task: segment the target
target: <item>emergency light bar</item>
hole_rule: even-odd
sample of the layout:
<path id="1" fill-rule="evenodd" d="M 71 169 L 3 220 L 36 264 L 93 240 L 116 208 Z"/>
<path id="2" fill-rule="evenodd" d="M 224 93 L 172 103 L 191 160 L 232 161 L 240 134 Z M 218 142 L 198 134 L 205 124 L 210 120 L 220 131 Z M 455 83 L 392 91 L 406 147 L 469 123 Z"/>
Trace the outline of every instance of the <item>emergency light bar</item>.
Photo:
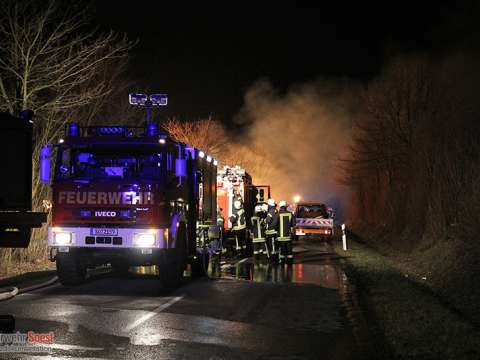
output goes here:
<path id="1" fill-rule="evenodd" d="M 162 106 L 166 106 L 168 102 L 168 94 L 151 94 L 153 95 L 140 94 L 130 93 L 129 96 L 129 104 L 137 106 L 150 107 Z"/>

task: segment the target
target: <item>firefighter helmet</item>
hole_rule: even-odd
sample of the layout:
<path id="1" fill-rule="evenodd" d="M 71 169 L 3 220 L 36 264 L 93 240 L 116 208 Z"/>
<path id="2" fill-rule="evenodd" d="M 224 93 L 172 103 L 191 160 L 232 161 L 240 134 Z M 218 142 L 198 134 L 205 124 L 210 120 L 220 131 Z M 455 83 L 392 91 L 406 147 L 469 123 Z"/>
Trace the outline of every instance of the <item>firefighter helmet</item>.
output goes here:
<path id="1" fill-rule="evenodd" d="M 263 211 L 262 209 L 262 205 L 256 205 L 255 208 L 255 213 L 258 214 L 262 212 Z"/>
<path id="2" fill-rule="evenodd" d="M 268 210 L 268 204 L 264 203 L 261 205 L 261 207 L 262 211 L 267 212 Z"/>
<path id="3" fill-rule="evenodd" d="M 268 206 L 271 206 L 272 207 L 276 205 L 275 202 L 275 200 L 271 198 L 269 198 L 267 202 Z"/>
<path id="4" fill-rule="evenodd" d="M 234 204 L 234 208 L 238 210 L 241 209 L 242 205 L 242 202 L 239 200 L 235 200 L 233 206 Z"/>
<path id="5" fill-rule="evenodd" d="M 279 202 L 279 207 L 282 208 L 282 207 L 286 208 L 288 204 L 287 203 L 285 200 L 283 200 Z"/>

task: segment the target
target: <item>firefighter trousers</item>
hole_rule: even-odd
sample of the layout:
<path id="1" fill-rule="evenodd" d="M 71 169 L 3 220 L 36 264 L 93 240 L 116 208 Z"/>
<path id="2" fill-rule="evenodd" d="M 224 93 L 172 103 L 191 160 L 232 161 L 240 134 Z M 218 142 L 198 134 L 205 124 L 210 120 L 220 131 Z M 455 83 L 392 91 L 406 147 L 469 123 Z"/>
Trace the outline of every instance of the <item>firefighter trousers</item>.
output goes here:
<path id="1" fill-rule="evenodd" d="M 246 253 L 246 232 L 243 228 L 243 230 L 238 230 L 234 231 L 235 237 L 235 248 L 237 255 L 245 255 Z"/>
<path id="2" fill-rule="evenodd" d="M 292 243 L 291 239 L 289 240 L 284 240 L 278 241 L 279 253 L 279 258 L 280 262 L 285 262 L 285 261 L 289 264 L 293 264 L 293 258 Z"/>
<path id="3" fill-rule="evenodd" d="M 264 255 L 264 254 L 268 256 L 268 250 L 267 245 L 265 239 L 261 240 L 258 240 L 254 239 L 253 242 L 253 254 L 255 258 L 258 258 Z"/>
<path id="4" fill-rule="evenodd" d="M 270 260 L 275 261 L 279 260 L 278 259 L 278 250 L 277 239 L 277 234 L 267 234 L 267 246 L 269 253 L 270 257 L 269 255 Z"/>

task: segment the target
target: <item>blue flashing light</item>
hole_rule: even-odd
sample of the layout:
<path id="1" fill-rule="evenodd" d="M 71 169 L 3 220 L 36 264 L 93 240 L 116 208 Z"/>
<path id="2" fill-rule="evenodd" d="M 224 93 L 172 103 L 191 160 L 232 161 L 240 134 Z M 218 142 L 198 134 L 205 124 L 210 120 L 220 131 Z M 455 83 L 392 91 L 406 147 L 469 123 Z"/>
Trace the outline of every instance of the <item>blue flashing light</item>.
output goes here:
<path id="1" fill-rule="evenodd" d="M 125 133 L 125 128 L 123 127 L 100 127 L 99 129 L 99 133 L 102 135 L 121 135 Z"/>
<path id="2" fill-rule="evenodd" d="M 73 137 L 77 137 L 79 134 L 79 127 L 78 123 L 74 122 L 72 123 L 70 123 L 68 127 L 68 136 Z"/>
<path id="3" fill-rule="evenodd" d="M 83 217 L 90 217 L 91 215 L 91 211 L 89 210 L 81 210 L 80 212 L 80 216 Z"/>
<path id="4" fill-rule="evenodd" d="M 129 210 L 121 210 L 120 213 L 120 217 L 128 218 L 131 217 L 131 211 Z"/>
<path id="5" fill-rule="evenodd" d="M 158 127 L 156 123 L 152 122 L 151 122 L 147 124 L 147 136 L 156 136 L 158 133 Z"/>

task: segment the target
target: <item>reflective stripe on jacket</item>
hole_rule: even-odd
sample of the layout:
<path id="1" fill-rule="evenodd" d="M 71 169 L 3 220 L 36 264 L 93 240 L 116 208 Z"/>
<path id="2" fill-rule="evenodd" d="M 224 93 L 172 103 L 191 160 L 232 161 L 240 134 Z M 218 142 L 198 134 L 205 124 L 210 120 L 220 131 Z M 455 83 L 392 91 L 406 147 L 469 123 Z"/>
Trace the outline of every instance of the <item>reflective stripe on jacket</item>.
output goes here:
<path id="1" fill-rule="evenodd" d="M 251 221 L 252 227 L 251 225 L 252 241 L 253 243 L 264 242 L 265 242 L 265 234 L 264 227 L 262 223 L 261 218 L 257 216 L 253 216 L 251 217 Z"/>
<path id="2" fill-rule="evenodd" d="M 231 225 L 233 225 L 232 230 L 242 230 L 246 229 L 246 224 L 245 211 L 242 207 L 241 209 L 237 210 L 236 214 L 234 215 L 236 219 L 234 224 Z"/>
<path id="3" fill-rule="evenodd" d="M 291 241 L 292 239 L 292 232 L 291 230 L 293 226 L 293 215 L 291 212 L 287 211 L 280 211 L 279 216 L 279 233 L 277 239 L 279 241 Z"/>

